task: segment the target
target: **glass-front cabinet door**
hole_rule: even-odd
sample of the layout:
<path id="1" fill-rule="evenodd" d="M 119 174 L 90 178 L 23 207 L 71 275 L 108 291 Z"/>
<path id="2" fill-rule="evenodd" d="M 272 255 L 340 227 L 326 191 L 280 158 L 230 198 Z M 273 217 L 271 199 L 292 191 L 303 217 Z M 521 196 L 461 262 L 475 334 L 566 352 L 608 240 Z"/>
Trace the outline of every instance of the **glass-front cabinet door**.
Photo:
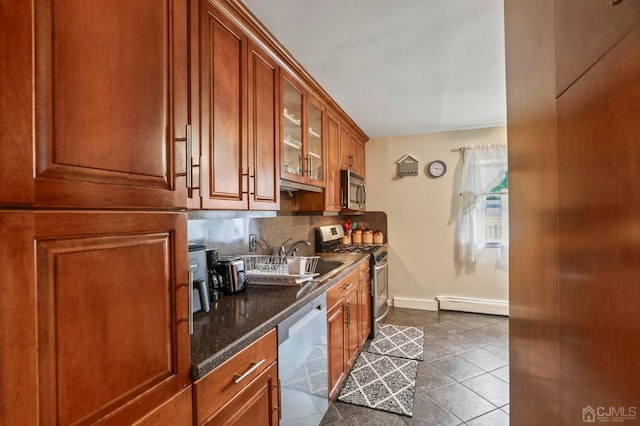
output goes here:
<path id="1" fill-rule="evenodd" d="M 307 102 L 307 157 L 306 161 L 307 169 L 307 176 L 312 180 L 323 181 L 323 109 L 310 99 Z"/>
<path id="2" fill-rule="evenodd" d="M 317 186 L 324 186 L 323 142 L 324 122 L 324 108 L 320 102 L 316 100 L 295 80 L 284 74 L 282 81 L 282 171 L 281 176 L 286 179 Z"/>
<path id="3" fill-rule="evenodd" d="M 303 92 L 293 85 L 288 79 L 283 78 L 283 147 L 282 170 L 284 175 L 304 176 L 305 172 L 303 161 L 304 154 L 303 145 Z"/>

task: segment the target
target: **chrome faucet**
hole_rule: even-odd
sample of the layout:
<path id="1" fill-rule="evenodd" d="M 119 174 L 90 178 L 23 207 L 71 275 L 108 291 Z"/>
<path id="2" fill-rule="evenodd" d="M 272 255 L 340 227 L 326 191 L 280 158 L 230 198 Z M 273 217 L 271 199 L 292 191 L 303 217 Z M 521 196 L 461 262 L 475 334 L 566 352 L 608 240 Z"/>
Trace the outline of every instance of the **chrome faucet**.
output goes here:
<path id="1" fill-rule="evenodd" d="M 287 249 L 285 244 L 293 238 L 290 238 L 283 242 L 278 250 L 280 257 L 284 258 L 290 255 L 296 256 L 298 254 L 298 250 L 297 246 L 303 244 L 309 246 L 312 244 L 308 241 L 304 240 L 300 240 L 290 245 L 291 246 Z"/>

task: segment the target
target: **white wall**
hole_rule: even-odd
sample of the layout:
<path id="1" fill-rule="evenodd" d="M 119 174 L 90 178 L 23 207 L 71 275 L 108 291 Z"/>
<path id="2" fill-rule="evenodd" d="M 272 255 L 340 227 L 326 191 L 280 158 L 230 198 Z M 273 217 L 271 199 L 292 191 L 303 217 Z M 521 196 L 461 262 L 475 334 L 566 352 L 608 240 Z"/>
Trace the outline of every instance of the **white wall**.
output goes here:
<path id="1" fill-rule="evenodd" d="M 454 177 L 461 161 L 459 147 L 472 145 L 506 143 L 506 127 L 490 128 L 373 139 L 366 143 L 366 174 L 368 190 L 367 209 L 386 211 L 388 218 L 388 235 L 390 250 L 389 286 L 390 298 L 409 303 L 406 299 L 416 299 L 415 307 L 425 309 L 436 309 L 435 298 L 442 295 L 504 301 L 508 301 L 508 272 L 496 268 L 496 249 L 487 249 L 485 258 L 472 267 L 465 267 L 456 261 L 454 254 L 454 240 L 455 224 L 449 224 L 454 192 Z M 419 176 L 397 179 L 395 162 L 408 153 L 420 161 Z M 434 179 L 429 177 L 426 171 L 428 163 L 436 159 L 443 160 L 447 165 L 447 172 L 442 178 Z"/>

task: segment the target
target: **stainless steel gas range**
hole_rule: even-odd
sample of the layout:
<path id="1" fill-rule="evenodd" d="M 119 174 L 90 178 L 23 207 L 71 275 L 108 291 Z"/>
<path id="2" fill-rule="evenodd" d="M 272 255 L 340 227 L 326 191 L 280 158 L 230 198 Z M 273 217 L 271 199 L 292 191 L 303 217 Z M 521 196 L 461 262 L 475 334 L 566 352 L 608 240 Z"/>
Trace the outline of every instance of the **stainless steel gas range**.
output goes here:
<path id="1" fill-rule="evenodd" d="M 341 225 L 328 225 L 316 228 L 315 233 L 315 248 L 317 253 L 334 253 L 347 252 L 368 253 L 370 260 L 371 279 L 372 315 L 372 337 L 376 336 L 378 325 L 386 316 L 388 312 L 388 266 L 387 259 L 388 249 L 386 244 L 342 244 L 342 239 L 344 232 Z"/>

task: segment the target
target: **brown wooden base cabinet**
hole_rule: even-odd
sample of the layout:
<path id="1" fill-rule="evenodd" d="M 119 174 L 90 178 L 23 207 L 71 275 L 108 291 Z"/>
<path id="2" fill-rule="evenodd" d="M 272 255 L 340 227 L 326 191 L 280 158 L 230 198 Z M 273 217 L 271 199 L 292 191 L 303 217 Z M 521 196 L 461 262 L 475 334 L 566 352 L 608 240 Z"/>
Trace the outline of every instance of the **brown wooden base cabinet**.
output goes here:
<path id="1" fill-rule="evenodd" d="M 360 280 L 362 268 L 361 267 L 331 287 L 327 293 L 327 304 L 329 308 L 327 322 L 329 365 L 329 398 L 334 399 L 345 380 L 347 373 L 354 363 L 370 331 L 370 326 L 365 325 L 365 319 L 369 324 L 370 310 L 370 301 L 366 302 L 370 296 L 370 287 L 367 279 L 365 284 Z"/>
<path id="2" fill-rule="evenodd" d="M 208 374 L 195 382 L 196 419 L 198 425 L 212 425 L 265 426 L 278 425 L 280 414 L 277 362 L 277 339 L 276 330 L 274 329 L 248 346 Z"/>

